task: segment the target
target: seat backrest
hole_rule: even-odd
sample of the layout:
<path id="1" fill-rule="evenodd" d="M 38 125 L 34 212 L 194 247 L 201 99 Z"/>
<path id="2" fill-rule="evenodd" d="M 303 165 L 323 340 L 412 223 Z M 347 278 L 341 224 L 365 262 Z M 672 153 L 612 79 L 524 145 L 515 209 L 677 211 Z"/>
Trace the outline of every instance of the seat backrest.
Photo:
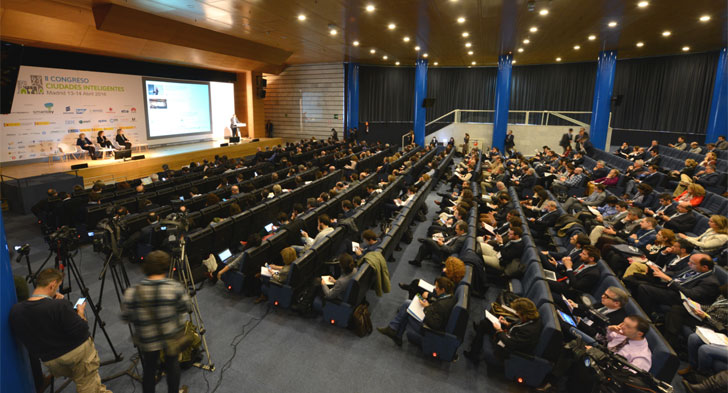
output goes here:
<path id="1" fill-rule="evenodd" d="M 536 306 L 539 307 L 545 304 L 553 304 L 554 300 L 553 299 L 552 294 L 548 286 L 544 280 L 535 280 L 531 286 L 526 293 L 525 296 L 526 297 L 533 301 Z"/>
<path id="2" fill-rule="evenodd" d="M 715 266 L 714 269 L 714 274 L 720 285 L 724 285 L 724 284 L 728 283 L 728 272 L 723 267 L 719 266 Z"/>
<path id="3" fill-rule="evenodd" d="M 709 219 L 706 217 L 702 215 L 696 214 L 697 216 L 697 220 L 695 225 L 692 229 L 691 231 L 693 234 L 700 235 L 704 232 L 709 228 Z"/>
<path id="4" fill-rule="evenodd" d="M 374 271 L 369 264 L 363 263 L 358 269 L 354 279 L 351 280 L 348 291 L 343 298 L 347 299 L 347 303 L 354 307 L 358 306 L 364 299 L 369 288 L 371 288 L 376 276 Z"/>
<path id="5" fill-rule="evenodd" d="M 670 383 L 676 372 L 679 365 L 679 361 L 675 352 L 663 336 L 655 327 L 651 325 L 646 337 L 650 349 L 652 353 L 652 364 L 649 371 L 652 375 L 661 380 Z"/>
<path id="6" fill-rule="evenodd" d="M 452 310 L 447 323 L 445 331 L 447 333 L 455 335 L 461 343 L 463 341 L 469 318 L 469 312 L 468 314 L 469 305 L 470 287 L 465 285 L 457 287 L 455 291 L 456 303 Z"/>
<path id="7" fill-rule="evenodd" d="M 552 303 L 545 303 L 538 307 L 542 325 L 542 330 L 537 344 L 534 351 L 534 355 L 554 362 L 561 352 L 560 349 L 562 342 L 562 334 L 556 311 Z"/>
<path id="8" fill-rule="evenodd" d="M 468 264 L 469 265 L 465 265 L 465 273 L 463 277 L 457 285 L 466 285 L 470 286 L 472 285 L 473 277 L 473 268 L 472 266 Z"/>

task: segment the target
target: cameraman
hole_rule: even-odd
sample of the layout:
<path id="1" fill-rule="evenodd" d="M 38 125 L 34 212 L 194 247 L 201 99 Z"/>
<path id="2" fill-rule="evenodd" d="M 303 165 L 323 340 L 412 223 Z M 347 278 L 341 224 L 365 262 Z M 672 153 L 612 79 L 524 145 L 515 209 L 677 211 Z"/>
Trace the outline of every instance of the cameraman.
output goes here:
<path id="1" fill-rule="evenodd" d="M 13 334 L 23 343 L 30 353 L 37 355 L 55 377 L 65 376 L 73 380 L 79 393 L 101 393 L 110 392 L 101 382 L 98 372 L 99 358 L 92 339 L 89 334 L 89 330 L 85 315 L 86 302 L 81 303 L 75 311 L 70 303 L 58 292 L 63 280 L 63 273 L 53 267 L 40 272 L 36 279 L 36 287 L 29 299 L 15 304 L 10 310 L 9 321 Z"/>
<path id="2" fill-rule="evenodd" d="M 122 302 L 122 319 L 134 325 L 134 341 L 140 350 L 143 368 L 143 393 L 155 392 L 155 378 L 160 357 L 160 350 L 167 350 L 167 342 L 177 338 L 184 333 L 184 314 L 191 311 L 191 300 L 180 283 L 166 277 L 170 262 L 170 255 L 163 251 L 152 251 L 146 257 L 142 266 L 146 278 L 134 287 L 128 289 L 124 294 L 124 298 Z M 164 363 L 166 369 L 168 392 L 178 392 L 180 381 L 180 368 L 177 354 L 170 356 L 167 352 Z M 182 391 L 186 392 L 188 388 L 184 387 Z"/>

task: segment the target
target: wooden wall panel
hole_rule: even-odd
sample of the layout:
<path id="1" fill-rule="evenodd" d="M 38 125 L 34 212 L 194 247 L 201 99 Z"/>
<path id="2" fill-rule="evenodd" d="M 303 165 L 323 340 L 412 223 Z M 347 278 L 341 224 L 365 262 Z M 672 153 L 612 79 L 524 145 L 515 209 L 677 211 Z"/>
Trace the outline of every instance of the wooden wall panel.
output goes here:
<path id="1" fill-rule="evenodd" d="M 274 125 L 274 136 L 290 140 L 297 140 L 314 136 L 318 139 L 324 139 L 331 135 L 331 128 L 335 128 L 343 137 L 344 107 L 344 71 L 342 63 L 326 63 L 322 64 L 297 65 L 291 66 L 278 75 L 266 74 L 267 83 L 267 95 L 264 101 L 266 118 L 272 121 Z"/>

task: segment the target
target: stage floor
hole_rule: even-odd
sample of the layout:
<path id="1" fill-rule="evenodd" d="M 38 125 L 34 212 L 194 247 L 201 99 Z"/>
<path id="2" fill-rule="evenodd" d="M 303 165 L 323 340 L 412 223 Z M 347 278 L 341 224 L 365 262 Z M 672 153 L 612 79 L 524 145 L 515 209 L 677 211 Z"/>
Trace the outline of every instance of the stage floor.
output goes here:
<path id="1" fill-rule="evenodd" d="M 240 157 L 255 154 L 258 147 L 274 146 L 283 143 L 282 138 L 261 138 L 256 142 L 243 142 L 220 148 L 220 141 L 214 141 L 145 149 L 138 151 L 134 148 L 133 156 L 144 155 L 146 159 L 130 161 L 114 160 L 113 157 L 95 160 L 87 159 L 76 160 L 71 158 L 65 161 L 61 161 L 56 158 L 52 163 L 40 162 L 25 164 L 15 164 L 7 166 L 0 164 L 0 174 L 17 179 L 60 172 L 77 174 L 84 178 L 84 184 L 88 187 L 95 181 L 114 182 L 139 178 L 161 171 L 163 164 L 167 164 L 172 169 L 179 169 L 193 161 L 200 162 L 205 159 L 211 160 L 216 155 L 232 157 Z M 89 167 L 75 171 L 69 168 L 73 165 L 87 163 Z"/>

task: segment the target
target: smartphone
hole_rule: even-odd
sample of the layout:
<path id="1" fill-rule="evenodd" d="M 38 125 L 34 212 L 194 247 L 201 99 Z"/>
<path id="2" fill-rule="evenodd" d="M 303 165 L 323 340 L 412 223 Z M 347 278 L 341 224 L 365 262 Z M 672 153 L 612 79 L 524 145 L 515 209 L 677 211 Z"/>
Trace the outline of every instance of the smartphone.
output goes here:
<path id="1" fill-rule="evenodd" d="M 78 299 L 74 306 L 74 309 L 77 309 L 79 305 L 84 304 L 82 303 L 86 302 L 86 298 L 84 297 L 82 297 Z"/>
<path id="2" fill-rule="evenodd" d="M 181 196 L 179 197 L 180 201 L 184 201 L 184 196 Z"/>
<path id="3" fill-rule="evenodd" d="M 94 237 L 94 232 L 92 231 L 90 231 L 87 233 L 88 237 Z M 16 247 L 16 252 L 17 250 L 17 245 Z"/>
<path id="4" fill-rule="evenodd" d="M 14 249 L 15 251 L 19 251 L 20 250 L 22 246 L 14 246 Z M 89 236 L 93 236 L 90 234 L 92 233 L 91 231 Z"/>
<path id="5" fill-rule="evenodd" d="M 159 228 L 163 231 L 164 231 L 168 228 L 166 226 L 162 226 Z"/>

